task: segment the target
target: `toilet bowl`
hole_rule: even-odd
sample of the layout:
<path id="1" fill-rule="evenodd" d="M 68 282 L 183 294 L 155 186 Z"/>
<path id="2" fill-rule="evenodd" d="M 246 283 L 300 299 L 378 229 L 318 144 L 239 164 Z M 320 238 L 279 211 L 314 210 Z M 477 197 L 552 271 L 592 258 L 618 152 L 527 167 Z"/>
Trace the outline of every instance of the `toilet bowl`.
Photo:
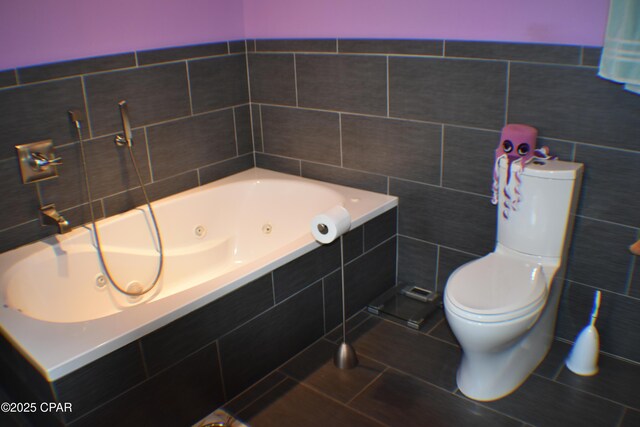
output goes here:
<path id="1" fill-rule="evenodd" d="M 539 164 L 528 166 L 521 176 L 521 199 L 519 208 L 505 217 L 498 208 L 498 234 L 495 250 L 490 254 L 461 266 L 450 275 L 444 293 L 444 304 L 447 320 L 463 351 L 462 359 L 457 374 L 457 383 L 461 392 L 472 399 L 486 401 L 498 399 L 514 391 L 530 374 L 545 356 L 552 342 L 566 256 L 572 224 L 572 213 L 575 209 L 582 168 L 580 164 L 555 160 L 545 160 Z M 500 164 L 500 174 L 507 174 L 505 166 Z"/>

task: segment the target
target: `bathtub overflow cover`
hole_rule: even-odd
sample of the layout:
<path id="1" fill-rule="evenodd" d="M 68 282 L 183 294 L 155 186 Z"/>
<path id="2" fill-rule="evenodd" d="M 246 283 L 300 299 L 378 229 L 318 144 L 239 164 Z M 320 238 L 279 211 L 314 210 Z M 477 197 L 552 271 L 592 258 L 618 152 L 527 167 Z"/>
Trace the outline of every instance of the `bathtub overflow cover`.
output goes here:
<path id="1" fill-rule="evenodd" d="M 102 274 L 98 273 L 100 274 L 97 274 L 95 279 L 96 285 L 100 288 L 102 288 L 107 285 L 107 281 L 106 277 Z"/>
<path id="2" fill-rule="evenodd" d="M 265 234 L 269 234 L 271 233 L 273 228 L 271 224 L 267 223 L 262 226 L 262 232 Z"/>
<path id="3" fill-rule="evenodd" d="M 205 236 L 206 234 L 206 229 L 204 226 L 200 225 L 199 225 L 195 227 L 194 232 L 195 236 L 201 238 Z"/>

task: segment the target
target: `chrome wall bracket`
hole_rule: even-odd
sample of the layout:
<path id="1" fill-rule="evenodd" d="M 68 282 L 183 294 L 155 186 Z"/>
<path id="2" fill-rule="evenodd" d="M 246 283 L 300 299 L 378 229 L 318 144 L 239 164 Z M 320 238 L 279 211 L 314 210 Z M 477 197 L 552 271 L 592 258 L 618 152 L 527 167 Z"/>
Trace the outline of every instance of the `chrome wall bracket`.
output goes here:
<path id="1" fill-rule="evenodd" d="M 55 156 L 54 148 L 52 140 L 44 140 L 42 141 L 19 145 L 15 146 L 17 152 L 23 184 L 27 184 L 57 177 L 58 173 L 56 166 L 62 164 L 61 158 Z"/>

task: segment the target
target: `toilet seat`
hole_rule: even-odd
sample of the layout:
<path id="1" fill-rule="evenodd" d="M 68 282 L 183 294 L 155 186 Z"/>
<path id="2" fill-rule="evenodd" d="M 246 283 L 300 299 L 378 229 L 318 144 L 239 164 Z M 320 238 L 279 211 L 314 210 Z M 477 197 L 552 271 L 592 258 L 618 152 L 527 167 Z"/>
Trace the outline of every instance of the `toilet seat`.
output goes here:
<path id="1" fill-rule="evenodd" d="M 525 316 L 541 308 L 545 303 L 548 291 L 547 281 L 542 266 L 533 260 L 501 252 L 494 252 L 486 256 L 457 269 L 449 278 L 445 291 L 445 301 L 450 312 L 466 319 L 484 323 L 503 322 Z"/>

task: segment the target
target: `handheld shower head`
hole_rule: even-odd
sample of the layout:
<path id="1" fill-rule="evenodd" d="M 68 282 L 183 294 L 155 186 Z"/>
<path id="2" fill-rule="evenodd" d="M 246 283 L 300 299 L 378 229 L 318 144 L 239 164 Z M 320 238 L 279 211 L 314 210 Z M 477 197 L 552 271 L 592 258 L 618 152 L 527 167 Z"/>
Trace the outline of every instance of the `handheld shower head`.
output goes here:
<path id="1" fill-rule="evenodd" d="M 116 143 L 119 145 L 126 145 L 131 147 L 133 144 L 132 134 L 130 120 L 129 121 L 128 105 L 126 100 L 121 100 L 123 101 L 118 102 L 121 118 L 123 129 L 123 135 L 116 136 Z"/>

